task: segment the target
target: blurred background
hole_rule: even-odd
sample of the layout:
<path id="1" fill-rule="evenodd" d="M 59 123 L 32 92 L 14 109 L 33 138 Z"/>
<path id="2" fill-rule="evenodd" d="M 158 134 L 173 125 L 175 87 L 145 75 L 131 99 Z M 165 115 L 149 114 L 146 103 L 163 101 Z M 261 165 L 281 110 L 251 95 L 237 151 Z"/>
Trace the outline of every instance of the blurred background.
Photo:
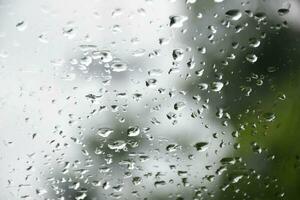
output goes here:
<path id="1" fill-rule="evenodd" d="M 0 36 L 0 141 L 0 183 L 1 199 L 58 199 L 62 200 L 135 199 L 194 199 L 249 199 L 254 200 L 297 199 L 300 194 L 300 137 L 298 132 L 300 121 L 299 115 L 300 105 L 298 101 L 300 68 L 300 0 L 133 0 L 124 1 L 84 0 L 30 0 L 24 1 L 6 0 L 0 2 L 1 17 Z"/>

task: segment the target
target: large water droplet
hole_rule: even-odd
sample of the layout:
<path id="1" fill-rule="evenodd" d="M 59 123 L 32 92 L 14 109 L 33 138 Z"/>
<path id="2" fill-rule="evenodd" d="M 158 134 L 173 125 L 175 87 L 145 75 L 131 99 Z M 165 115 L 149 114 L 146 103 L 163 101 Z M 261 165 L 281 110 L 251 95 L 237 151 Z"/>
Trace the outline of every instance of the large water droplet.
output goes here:
<path id="1" fill-rule="evenodd" d="M 256 38 L 250 38 L 249 41 L 249 46 L 254 47 L 252 48 L 256 48 L 259 47 L 260 43 L 260 41 Z"/>
<path id="2" fill-rule="evenodd" d="M 225 14 L 232 20 L 236 21 L 240 19 L 242 16 L 242 14 L 240 10 L 236 9 L 231 9 L 233 10 L 228 10 Z"/>
<path id="3" fill-rule="evenodd" d="M 185 102 L 178 102 L 174 104 L 174 109 L 176 110 L 180 110 L 184 108 L 185 106 Z"/>
<path id="4" fill-rule="evenodd" d="M 289 13 L 289 9 L 287 8 L 280 8 L 282 9 L 278 9 L 278 14 L 281 16 L 283 16 Z"/>
<path id="5" fill-rule="evenodd" d="M 181 61 L 184 57 L 184 53 L 183 49 L 174 49 L 172 55 L 173 59 L 176 61 Z"/>
<path id="6" fill-rule="evenodd" d="M 127 135 L 130 137 L 135 137 L 139 135 L 140 133 L 140 128 L 137 126 L 133 126 L 129 127 L 127 131 Z"/>
<path id="7" fill-rule="evenodd" d="M 263 116 L 266 121 L 269 122 L 273 121 L 276 117 L 274 113 L 270 112 L 266 112 L 268 113 L 264 113 Z"/>
<path id="8" fill-rule="evenodd" d="M 246 56 L 246 60 L 251 63 L 255 63 L 258 59 L 258 57 L 254 54 L 249 54 Z"/>
<path id="9" fill-rule="evenodd" d="M 208 148 L 208 143 L 206 142 L 199 142 L 195 144 L 194 143 L 194 147 L 195 147 L 197 151 L 202 152 L 207 150 Z"/>
<path id="10" fill-rule="evenodd" d="M 211 90 L 216 92 L 221 91 L 224 85 L 222 82 L 213 82 L 211 85 Z"/>

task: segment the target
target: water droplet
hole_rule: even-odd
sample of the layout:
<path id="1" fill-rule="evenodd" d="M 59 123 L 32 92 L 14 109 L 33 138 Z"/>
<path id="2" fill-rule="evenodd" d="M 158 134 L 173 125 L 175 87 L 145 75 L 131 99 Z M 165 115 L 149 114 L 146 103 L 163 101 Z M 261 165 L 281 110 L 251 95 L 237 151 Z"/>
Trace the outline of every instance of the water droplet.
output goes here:
<path id="1" fill-rule="evenodd" d="M 211 85 L 211 90 L 216 92 L 221 91 L 224 85 L 222 82 L 213 82 Z"/>
<path id="2" fill-rule="evenodd" d="M 140 184 L 142 180 L 141 177 L 133 177 L 132 180 L 133 185 L 135 185 L 135 186 Z"/>
<path id="3" fill-rule="evenodd" d="M 174 28 L 178 28 L 182 27 L 184 22 L 187 21 L 188 17 L 184 16 L 170 16 L 169 18 L 170 20 L 170 24 L 169 22 L 170 27 Z"/>
<path id="4" fill-rule="evenodd" d="M 240 10 L 236 9 L 231 9 L 233 10 L 228 10 L 225 14 L 232 20 L 236 21 L 240 19 L 242 16 L 242 12 L 241 14 Z"/>
<path id="5" fill-rule="evenodd" d="M 174 60 L 177 61 L 181 61 L 184 57 L 184 53 L 183 49 L 174 49 L 172 55 Z"/>
<path id="6" fill-rule="evenodd" d="M 169 152 L 173 152 L 180 148 L 181 147 L 177 144 L 169 144 L 166 148 L 167 151 Z"/>
<path id="7" fill-rule="evenodd" d="M 155 187 L 159 187 L 167 184 L 166 183 L 165 181 L 156 181 L 154 184 Z"/>
<path id="8" fill-rule="evenodd" d="M 207 90 L 208 88 L 208 84 L 204 83 L 199 83 L 201 84 L 198 84 L 199 89 L 202 90 Z"/>
<path id="9" fill-rule="evenodd" d="M 178 102 L 174 104 L 174 109 L 176 110 L 180 110 L 184 108 L 185 106 L 185 102 Z"/>
<path id="10" fill-rule="evenodd" d="M 148 71 L 148 75 L 151 76 L 159 76 L 164 72 L 160 69 L 152 69 Z"/>
<path id="11" fill-rule="evenodd" d="M 143 56 L 145 54 L 146 50 L 144 49 L 139 49 L 135 50 L 132 54 L 133 56 L 138 57 Z"/>
<path id="12" fill-rule="evenodd" d="M 108 144 L 108 148 L 114 150 L 118 151 L 124 149 L 125 149 L 126 145 L 126 142 L 122 140 L 115 140 L 117 141 L 112 142 L 114 143 Z"/>
<path id="13" fill-rule="evenodd" d="M 80 59 L 80 64 L 81 64 L 87 67 L 91 64 L 93 60 L 92 59 L 90 56 L 85 56 Z"/>
<path id="14" fill-rule="evenodd" d="M 113 57 L 110 51 L 104 50 L 100 51 L 93 51 L 92 54 L 92 58 L 95 59 L 99 59 L 102 61 L 100 62 L 108 63 L 106 62 L 111 62 L 113 59 Z"/>
<path id="15" fill-rule="evenodd" d="M 198 50 L 201 54 L 206 54 L 207 49 L 205 48 L 207 47 L 199 47 Z"/>
<path id="16" fill-rule="evenodd" d="M 201 19 L 203 16 L 204 15 L 200 12 L 197 14 L 197 18 Z"/>
<path id="17" fill-rule="evenodd" d="M 267 69 L 268 72 L 271 73 L 275 72 L 279 69 L 278 68 L 277 66 L 269 66 Z"/>
<path id="18" fill-rule="evenodd" d="M 281 100 L 285 100 L 286 99 L 286 95 L 281 93 L 278 95 L 278 99 Z"/>
<path id="19" fill-rule="evenodd" d="M 113 134 L 114 130 L 110 128 L 100 128 L 99 130 L 98 128 L 97 134 L 102 137 L 108 137 L 112 132 Z"/>
<path id="20" fill-rule="evenodd" d="M 76 36 L 76 30 L 75 29 L 71 27 L 72 28 L 67 27 L 69 28 L 63 28 L 63 35 L 67 38 L 71 40 L 72 39 Z"/>
<path id="21" fill-rule="evenodd" d="M 195 144 L 194 143 L 194 147 L 195 147 L 197 151 L 202 152 L 206 151 L 208 148 L 208 143 L 206 142 L 199 142 Z"/>
<path id="22" fill-rule="evenodd" d="M 240 181 L 243 177 L 243 175 L 238 175 L 234 176 L 230 178 L 232 183 L 236 183 Z"/>
<path id="23" fill-rule="evenodd" d="M 111 66 L 112 71 L 117 72 L 122 72 L 127 70 L 128 66 L 124 63 L 123 63 L 117 62 L 119 63 L 113 63 Z"/>
<path id="24" fill-rule="evenodd" d="M 224 157 L 226 158 L 223 158 L 220 160 L 221 164 L 226 165 L 234 165 L 236 163 L 236 159 L 234 158 L 228 157 Z"/>
<path id="25" fill-rule="evenodd" d="M 24 31 L 27 27 L 27 23 L 25 21 L 21 21 L 17 23 L 16 26 L 17 30 L 20 31 Z"/>
<path id="26" fill-rule="evenodd" d="M 200 69 L 202 70 L 196 70 L 195 72 L 196 76 L 201 77 L 203 75 L 204 71 L 204 69 Z"/>
<path id="27" fill-rule="evenodd" d="M 156 79 L 147 79 L 149 80 L 145 80 L 147 81 L 145 82 L 147 87 L 156 87 L 157 81 Z"/>
<path id="28" fill-rule="evenodd" d="M 258 59 L 258 57 L 254 54 L 249 54 L 246 56 L 246 60 L 251 63 L 255 63 Z"/>
<path id="29" fill-rule="evenodd" d="M 276 117 L 275 113 L 269 112 L 263 114 L 263 118 L 268 122 L 269 122 L 273 121 Z"/>
<path id="30" fill-rule="evenodd" d="M 254 17 L 258 22 L 260 22 L 266 19 L 266 14 L 263 12 L 259 12 L 255 14 Z"/>
<path id="31" fill-rule="evenodd" d="M 186 0 L 186 4 L 192 4 L 197 2 L 197 0 Z"/>
<path id="32" fill-rule="evenodd" d="M 130 126 L 127 131 L 127 135 L 130 137 L 135 137 L 139 135 L 140 133 L 140 128 L 137 126 Z"/>
<path id="33" fill-rule="evenodd" d="M 159 44 L 162 45 L 167 45 L 169 43 L 169 39 L 167 38 L 159 38 Z"/>
<path id="34" fill-rule="evenodd" d="M 283 16 L 289 13 L 290 10 L 287 8 L 280 8 L 282 9 L 278 9 L 278 14 L 281 16 Z"/>
<path id="35" fill-rule="evenodd" d="M 115 8 L 117 9 L 113 10 L 112 15 L 112 17 L 116 17 L 122 15 L 123 12 L 122 11 L 120 8 Z"/>
<path id="36" fill-rule="evenodd" d="M 255 48 L 259 47 L 260 45 L 260 41 L 256 38 L 250 38 L 249 41 L 249 46 Z"/>

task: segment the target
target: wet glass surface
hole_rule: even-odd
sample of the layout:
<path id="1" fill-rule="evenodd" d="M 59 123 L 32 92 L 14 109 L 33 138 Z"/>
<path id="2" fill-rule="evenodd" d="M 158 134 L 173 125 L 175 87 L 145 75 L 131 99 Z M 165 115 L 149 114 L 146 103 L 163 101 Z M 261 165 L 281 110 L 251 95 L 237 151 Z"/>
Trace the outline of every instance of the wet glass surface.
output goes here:
<path id="1" fill-rule="evenodd" d="M 29 0 L 23 1 L 8 0 L 0 2 L 0 129 L 0 183 L 1 199 L 15 200 L 24 199 L 94 200 L 103 199 L 201 200 L 212 199 L 220 200 L 243 199 L 255 200 L 298 199 L 300 192 L 300 134 L 300 104 L 298 100 L 300 89 L 300 0 L 290 0 L 130 0 L 126 1 L 82 0 Z"/>

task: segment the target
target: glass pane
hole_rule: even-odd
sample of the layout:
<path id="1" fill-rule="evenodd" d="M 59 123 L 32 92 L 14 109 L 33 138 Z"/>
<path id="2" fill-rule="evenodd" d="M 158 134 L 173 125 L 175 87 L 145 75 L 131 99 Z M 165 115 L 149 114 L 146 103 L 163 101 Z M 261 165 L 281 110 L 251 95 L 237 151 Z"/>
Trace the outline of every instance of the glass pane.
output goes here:
<path id="1" fill-rule="evenodd" d="M 25 1 L 7 0 L 0 2 L 0 110 L 1 143 L 0 148 L 0 184 L 1 198 L 10 200 L 29 199 L 91 200 L 104 199 L 177 199 L 197 200 L 206 199 L 243 199 L 260 200 L 297 199 L 300 194 L 300 137 L 298 133 L 300 121 L 299 113 L 300 61 L 300 2 L 296 0 L 197 0 L 139 0 L 117 1 L 93 0 L 89 1 L 79 0 Z"/>

